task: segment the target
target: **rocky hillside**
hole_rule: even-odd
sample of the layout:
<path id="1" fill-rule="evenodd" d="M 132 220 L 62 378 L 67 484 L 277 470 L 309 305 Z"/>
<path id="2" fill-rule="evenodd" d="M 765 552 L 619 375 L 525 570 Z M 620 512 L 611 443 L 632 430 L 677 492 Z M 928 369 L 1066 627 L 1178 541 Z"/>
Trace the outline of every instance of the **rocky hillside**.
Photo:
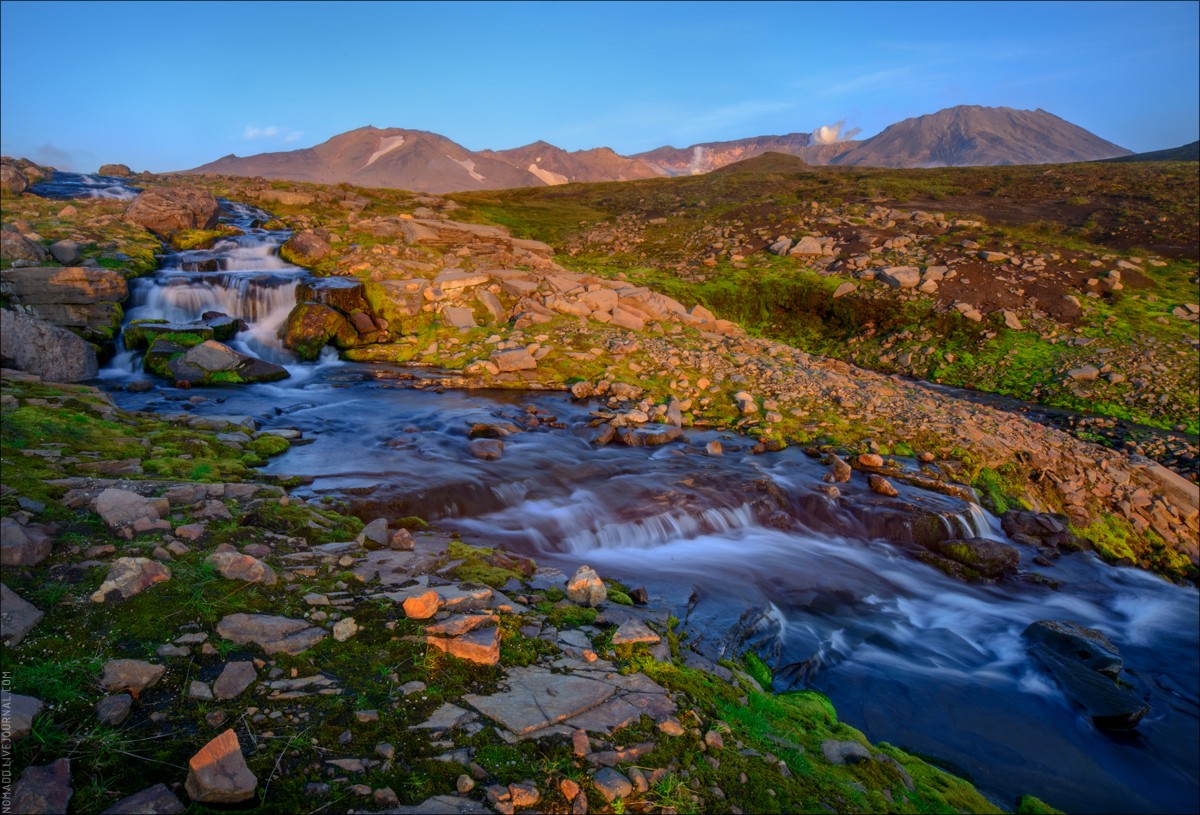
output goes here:
<path id="1" fill-rule="evenodd" d="M 1124 156 L 1129 152 L 1046 112 L 962 106 L 903 121 L 864 141 L 844 140 L 836 127 L 801 133 L 695 144 L 686 148 L 663 147 L 624 158 L 607 148 L 568 152 L 542 141 L 519 148 L 473 152 L 440 135 L 417 130 L 365 127 L 342 134 L 312 148 L 242 157 L 229 155 L 188 172 L 393 188 L 436 193 L 472 190 L 548 186 L 581 182 L 614 181 L 701 174 L 770 152 L 794 155 L 813 165 L 839 164 L 880 167 L 920 167 L 1057 163 Z"/>
<path id="2" fill-rule="evenodd" d="M 1123 162 L 1170 161 L 1186 161 L 1193 162 L 1200 161 L 1200 140 L 1174 148 L 1130 155 L 1108 159 L 1104 161 Z"/>

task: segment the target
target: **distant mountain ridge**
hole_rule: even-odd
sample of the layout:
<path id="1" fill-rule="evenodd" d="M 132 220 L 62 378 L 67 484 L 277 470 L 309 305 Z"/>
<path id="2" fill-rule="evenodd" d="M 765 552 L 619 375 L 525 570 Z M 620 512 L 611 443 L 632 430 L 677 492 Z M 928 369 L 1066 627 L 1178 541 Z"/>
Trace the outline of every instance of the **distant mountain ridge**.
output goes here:
<path id="1" fill-rule="evenodd" d="M 900 168 L 913 167 L 1057 163 L 1114 158 L 1131 155 L 1127 150 L 1043 110 L 959 106 L 895 123 L 869 139 L 832 141 L 825 127 L 815 133 L 798 133 L 695 144 L 685 148 L 665 147 L 625 157 L 606 147 L 569 152 L 543 141 L 512 149 L 472 151 L 439 134 L 410 129 L 365 127 L 342 133 L 314 147 L 244 157 L 226 156 L 186 172 L 230 175 L 395 188 L 434 193 L 636 179 L 706 173 L 769 152 L 793 155 L 812 165 L 830 164 Z"/>
<path id="2" fill-rule="evenodd" d="M 1102 161 L 1121 162 L 1174 161 L 1187 161 L 1191 162 L 1200 161 L 1200 141 L 1194 141 L 1188 144 L 1173 148 L 1134 154 L 1115 158 L 1102 159 Z"/>

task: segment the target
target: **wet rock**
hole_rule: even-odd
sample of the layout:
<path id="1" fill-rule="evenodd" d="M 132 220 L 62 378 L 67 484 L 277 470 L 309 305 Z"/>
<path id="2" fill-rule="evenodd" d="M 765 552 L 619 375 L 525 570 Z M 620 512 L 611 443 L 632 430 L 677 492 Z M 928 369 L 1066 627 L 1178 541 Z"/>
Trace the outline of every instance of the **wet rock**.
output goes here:
<path id="1" fill-rule="evenodd" d="M 614 769 L 606 767 L 597 771 L 592 778 L 593 783 L 607 802 L 611 804 L 614 800 L 628 797 L 633 791 L 633 785 L 626 777 Z"/>
<path id="2" fill-rule="evenodd" d="M 40 563 L 52 553 L 52 539 L 42 527 L 21 525 L 14 517 L 6 516 L 0 519 L 0 565 L 7 567 L 17 567 L 34 566 Z"/>
<path id="3" fill-rule="evenodd" d="M 630 447 L 653 446 L 661 445 L 682 437 L 683 433 L 681 427 L 670 425 L 659 425 L 655 424 L 636 427 L 623 427 L 616 430 L 616 437 L 623 444 Z"/>
<path id="4" fill-rule="evenodd" d="M 1050 546 L 1071 551 L 1078 551 L 1087 547 L 1087 543 L 1070 531 L 1068 516 L 1060 514 L 1042 513 L 1020 510 L 1009 510 L 1001 516 L 1002 529 L 1015 541 L 1032 545 Z"/>
<path id="5" fill-rule="evenodd" d="M 326 636 L 326 632 L 309 624 L 305 621 L 270 615 L 238 613 L 226 616 L 217 624 L 217 633 L 224 638 L 239 644 L 256 643 L 269 655 L 281 652 L 296 655 L 310 648 Z"/>
<path id="6" fill-rule="evenodd" d="M 208 340 L 187 349 L 159 338 L 153 343 L 144 363 L 148 372 L 179 382 L 187 382 L 195 385 L 245 384 L 277 381 L 290 377 L 286 368 L 239 352 L 215 340 Z M 160 359 L 163 351 L 170 353 L 165 360 Z M 152 353 L 157 350 L 159 354 L 152 363 Z M 176 349 L 182 350 L 181 356 Z"/>
<path id="7" fill-rule="evenodd" d="M 12 790 L 11 798 L 7 802 L 6 811 L 28 815 L 66 815 L 73 790 L 71 786 L 72 778 L 69 759 L 61 758 L 51 764 L 40 766 L 29 766 L 23 772 Z"/>
<path id="8" fill-rule="evenodd" d="M 573 602 L 594 608 L 607 600 L 607 588 L 599 576 L 591 567 L 585 565 L 578 568 L 566 585 L 566 596 Z"/>
<path id="9" fill-rule="evenodd" d="M 840 483 L 849 481 L 853 471 L 849 464 L 839 457 L 835 455 L 830 455 L 826 461 L 829 465 L 829 469 L 823 477 L 823 480 L 830 483 Z"/>
<path id="10" fill-rule="evenodd" d="M 1029 645 L 1029 651 L 1055 678 L 1068 698 L 1084 709 L 1098 728 L 1108 730 L 1127 730 L 1135 728 L 1150 709 L 1142 699 L 1130 690 L 1117 684 L 1112 678 L 1092 669 L 1083 661 L 1063 655 L 1048 645 L 1039 642 Z"/>
<path id="11" fill-rule="evenodd" d="M 285 260 L 293 264 L 308 267 L 328 257 L 333 250 L 327 241 L 314 231 L 306 229 L 295 232 L 280 248 L 280 256 Z"/>
<path id="12" fill-rule="evenodd" d="M 304 360 L 315 360 L 326 345 L 331 343 L 341 349 L 353 348 L 359 343 L 359 334 L 346 315 L 331 306 L 318 303 L 304 302 L 298 304 L 288 316 L 283 331 L 283 340 L 285 347 L 296 352 Z"/>
<path id="13" fill-rule="evenodd" d="M 101 813 L 101 815 L 180 815 L 185 811 L 185 807 L 175 794 L 162 782 L 132 795 L 123 798 Z"/>
<path id="14" fill-rule="evenodd" d="M 1118 677 L 1123 667 L 1123 660 L 1116 646 L 1101 632 L 1070 621 L 1043 621 L 1033 622 L 1021 635 L 1027 642 L 1043 645 L 1062 656 L 1075 661 L 1114 680 Z"/>
<path id="15" fill-rule="evenodd" d="M 146 190 L 139 194 L 125 213 L 125 219 L 149 230 L 167 239 L 178 231 L 194 229 L 211 229 L 216 226 L 219 214 L 219 204 L 212 194 L 199 189 L 187 187 L 165 187 Z"/>
<path id="16" fill-rule="evenodd" d="M 228 663 L 213 684 L 212 691 L 215 698 L 219 700 L 226 700 L 235 698 L 244 692 L 258 678 L 253 661 L 238 661 Z"/>
<path id="17" fill-rule="evenodd" d="M 95 714 L 98 721 L 114 726 L 121 724 L 129 715 L 132 709 L 133 697 L 128 693 L 121 693 L 108 696 L 100 700 L 95 707 Z"/>
<path id="18" fill-rule="evenodd" d="M 112 692 L 129 691 L 136 695 L 159 682 L 166 670 L 165 666 L 152 664 L 141 660 L 125 659 L 115 659 L 105 663 L 102 669 L 101 686 L 107 691 Z"/>
<path id="19" fill-rule="evenodd" d="M 502 457 L 504 449 L 504 443 L 498 439 L 478 438 L 468 442 L 468 452 L 473 456 L 478 459 L 486 461 L 494 461 L 498 460 Z"/>
<path id="20" fill-rule="evenodd" d="M 171 580 L 171 571 L 166 565 L 147 558 L 121 557 L 113 562 L 105 579 L 97 591 L 92 594 L 90 599 L 96 603 L 114 602 L 129 599 L 154 585 Z"/>
<path id="21" fill-rule="evenodd" d="M 822 753 L 827 761 L 833 764 L 853 764 L 871 760 L 870 752 L 860 743 L 853 741 L 842 741 L 830 739 L 824 741 L 821 746 Z"/>
<path id="22" fill-rule="evenodd" d="M 628 619 L 619 625 L 612 638 L 612 645 L 639 643 L 648 643 L 653 644 L 659 642 L 661 638 L 648 627 L 644 622 L 634 619 Z"/>
<path id="23" fill-rule="evenodd" d="M 253 799 L 258 781 L 246 764 L 236 732 L 229 728 L 207 744 L 189 760 L 189 771 L 184 787 L 193 801 L 208 804 L 233 804 Z"/>
<path id="24" fill-rule="evenodd" d="M 861 466 L 873 468 L 879 468 L 883 466 L 883 459 L 880 455 L 872 453 L 860 454 L 857 459 L 858 462 Z"/>
<path id="25" fill-rule="evenodd" d="M 8 693 L 6 689 L 0 693 L 0 710 L 4 711 L 10 728 L 9 735 L 14 742 L 19 741 L 30 734 L 33 722 L 44 706 L 40 700 L 33 697 Z"/>
<path id="26" fill-rule="evenodd" d="M 1020 561 L 1020 551 L 1008 544 L 985 539 L 963 539 L 965 540 L 926 541 L 925 545 L 934 554 L 934 558 L 922 557 L 925 561 L 953 576 L 968 580 L 994 580 L 1016 572 Z"/>
<path id="27" fill-rule="evenodd" d="M 0 308 L 0 364 L 37 375 L 48 381 L 59 382 L 78 382 L 94 378 L 98 372 L 98 363 L 94 347 L 72 332 L 34 316 Z"/>
<path id="28" fill-rule="evenodd" d="M 264 585 L 274 585 L 278 579 L 274 570 L 264 562 L 254 557 L 234 551 L 213 552 L 205 561 L 214 565 L 218 573 L 226 579 L 243 581 L 249 583 L 260 583 Z"/>
<path id="29" fill-rule="evenodd" d="M 42 612 L 18 595 L 4 584 L 0 584 L 0 638 L 5 646 L 16 647 L 44 616 Z"/>
<path id="30" fill-rule="evenodd" d="M 889 497 L 895 497 L 899 495 L 898 491 L 885 477 L 875 474 L 868 475 L 868 483 L 871 490 L 875 493 Z"/>

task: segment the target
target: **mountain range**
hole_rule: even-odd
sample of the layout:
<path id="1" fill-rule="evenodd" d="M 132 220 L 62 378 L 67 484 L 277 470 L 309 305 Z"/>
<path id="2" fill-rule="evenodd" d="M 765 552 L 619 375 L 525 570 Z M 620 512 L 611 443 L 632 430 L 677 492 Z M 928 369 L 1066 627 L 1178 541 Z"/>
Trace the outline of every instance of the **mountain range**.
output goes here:
<path id="1" fill-rule="evenodd" d="M 1041 109 L 1030 111 L 1001 107 L 959 106 L 898 122 L 866 140 L 838 140 L 837 128 L 821 128 L 816 131 L 696 144 L 685 148 L 665 147 L 625 157 L 606 147 L 569 152 L 543 141 L 512 149 L 472 151 L 439 134 L 410 129 L 363 127 L 337 135 L 315 147 L 243 157 L 229 155 L 186 172 L 407 189 L 435 193 L 472 190 L 546 186 L 577 182 L 614 181 L 705 173 L 770 151 L 793 155 L 810 164 L 895 168 L 1058 163 L 1114 158 L 1130 155 L 1129 151 Z"/>

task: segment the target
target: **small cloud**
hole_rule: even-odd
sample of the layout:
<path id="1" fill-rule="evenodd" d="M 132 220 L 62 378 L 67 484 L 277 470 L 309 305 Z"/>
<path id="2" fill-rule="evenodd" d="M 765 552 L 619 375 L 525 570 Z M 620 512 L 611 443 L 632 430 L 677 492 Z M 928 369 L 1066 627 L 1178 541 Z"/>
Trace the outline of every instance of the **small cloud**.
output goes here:
<path id="1" fill-rule="evenodd" d="M 299 139 L 304 133 L 273 125 L 262 127 L 251 125 L 244 127 L 243 136 L 244 140 L 275 139 L 280 139 L 285 142 L 293 142 Z"/>
<path id="2" fill-rule="evenodd" d="M 71 153 L 52 144 L 47 143 L 37 148 L 34 155 L 35 159 L 40 163 L 64 170 L 71 170 L 73 165 L 73 157 Z"/>
<path id="3" fill-rule="evenodd" d="M 842 133 L 845 120 L 841 120 L 831 125 L 821 126 L 812 132 L 812 144 L 823 145 L 832 144 L 852 139 L 861 132 L 861 128 L 855 127 Z"/>

